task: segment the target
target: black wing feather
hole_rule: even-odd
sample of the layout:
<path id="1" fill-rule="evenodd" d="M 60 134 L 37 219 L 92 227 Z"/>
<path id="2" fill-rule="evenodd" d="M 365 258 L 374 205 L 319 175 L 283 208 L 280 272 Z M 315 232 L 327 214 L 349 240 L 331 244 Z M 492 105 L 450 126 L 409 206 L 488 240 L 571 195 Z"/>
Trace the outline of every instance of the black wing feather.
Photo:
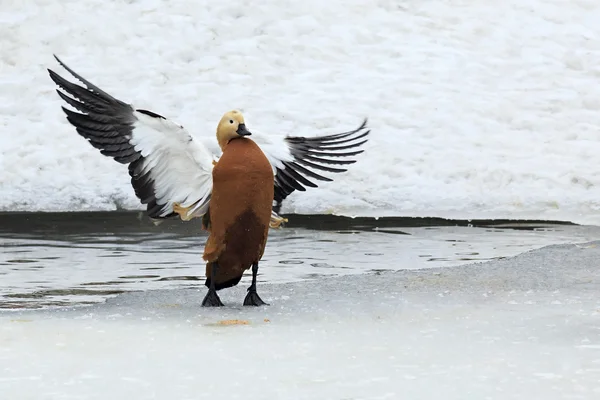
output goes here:
<path id="1" fill-rule="evenodd" d="M 156 118 L 165 118 L 148 110 L 135 110 L 132 106 L 117 99 L 96 86 L 75 72 L 61 61 L 58 57 L 54 56 L 60 65 L 86 86 L 85 88 L 77 84 L 68 81 L 48 68 L 50 78 L 64 91 L 56 90 L 61 99 L 80 112 L 74 112 L 62 106 L 69 122 L 75 127 L 77 132 L 102 154 L 111 157 L 117 162 L 128 165 L 131 182 L 136 195 L 140 200 L 142 204 L 147 204 L 147 213 L 152 218 L 168 218 L 177 215 L 173 212 L 163 217 L 159 216 L 164 206 L 156 203 L 154 182 L 150 177 L 148 173 L 141 175 L 144 159 L 130 142 L 136 119 L 133 113 L 137 111 Z"/>
<path id="2" fill-rule="evenodd" d="M 363 139 L 369 135 L 370 130 L 366 130 L 367 124 L 367 118 L 357 129 L 337 134 L 309 138 L 303 137 L 286 137 L 285 141 L 294 161 L 281 161 L 282 167 L 277 166 L 275 176 L 274 204 L 273 209 L 278 214 L 283 200 L 296 190 L 305 191 L 305 186 L 312 187 L 319 187 L 311 179 L 323 181 L 332 181 L 332 179 L 315 172 L 313 170 L 335 173 L 340 173 L 348 170 L 329 166 L 322 164 L 337 165 L 348 165 L 357 162 L 353 157 L 363 152 L 365 150 L 345 151 L 351 149 L 357 149 L 364 145 L 369 139 Z M 332 159 L 328 157 L 347 157 L 347 159 Z"/>

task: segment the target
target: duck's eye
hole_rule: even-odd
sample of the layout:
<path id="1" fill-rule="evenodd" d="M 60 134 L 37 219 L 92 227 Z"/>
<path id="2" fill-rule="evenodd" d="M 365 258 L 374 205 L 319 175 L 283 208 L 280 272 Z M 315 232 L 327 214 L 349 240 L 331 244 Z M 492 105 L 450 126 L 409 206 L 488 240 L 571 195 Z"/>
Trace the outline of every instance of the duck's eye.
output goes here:
<path id="1" fill-rule="evenodd" d="M 232 120 L 229 121 L 231 125 L 232 124 L 235 122 Z"/>

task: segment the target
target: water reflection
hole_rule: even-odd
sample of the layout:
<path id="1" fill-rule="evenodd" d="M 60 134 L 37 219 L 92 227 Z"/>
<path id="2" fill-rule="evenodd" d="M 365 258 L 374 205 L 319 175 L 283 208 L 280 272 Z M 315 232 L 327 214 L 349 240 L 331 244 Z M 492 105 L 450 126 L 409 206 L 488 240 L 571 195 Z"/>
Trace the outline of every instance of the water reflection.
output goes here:
<path id="1" fill-rule="evenodd" d="M 206 236 L 195 223 L 171 223 L 157 227 L 141 220 L 135 220 L 130 213 L 88 213 L 93 215 L 64 214 L 60 216 L 28 216 L 27 222 L 14 216 L 0 215 L 0 276 L 0 307 L 5 309 L 50 307 L 91 304 L 126 291 L 190 287 L 203 287 L 204 265 L 201 257 Z M 363 221 L 342 225 L 327 217 L 322 220 L 317 218 L 301 226 L 272 231 L 262 264 L 259 278 L 261 282 L 289 282 L 344 274 L 377 273 L 390 270 L 442 267 L 506 257 L 530 249 L 554 243 L 577 242 L 597 239 L 598 228 L 567 225 L 539 225 L 493 227 L 453 226 L 447 225 L 435 226 L 406 223 L 394 227 L 388 219 L 367 224 Z M 246 275 L 240 284 L 249 285 L 250 276 Z"/>

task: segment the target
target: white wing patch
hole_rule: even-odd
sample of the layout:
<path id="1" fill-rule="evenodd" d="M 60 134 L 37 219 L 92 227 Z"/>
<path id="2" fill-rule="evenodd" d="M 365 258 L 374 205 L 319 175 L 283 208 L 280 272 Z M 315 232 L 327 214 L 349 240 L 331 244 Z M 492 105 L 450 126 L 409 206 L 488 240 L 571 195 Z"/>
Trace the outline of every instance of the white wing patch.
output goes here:
<path id="1" fill-rule="evenodd" d="M 268 135 L 253 129 L 253 134 L 251 138 L 258 144 L 270 163 L 273 169 L 273 173 L 276 174 L 278 168 L 280 169 L 284 168 L 283 161 L 293 161 L 293 157 L 285 141 L 285 137 L 283 136 Z"/>
<path id="2" fill-rule="evenodd" d="M 60 64 L 72 75 L 84 84 L 86 88 L 65 79 L 53 71 L 48 70 L 51 79 L 59 86 L 58 95 L 76 111 L 63 107 L 68 121 L 76 128 L 77 132 L 104 155 L 111 157 L 120 163 L 127 164 L 131 178 L 131 184 L 142 204 L 147 205 L 147 213 L 152 218 L 166 218 L 178 213 L 183 220 L 201 216 L 207 211 L 212 191 L 212 155 L 203 144 L 196 142 L 183 127 L 151 111 L 138 109 L 112 96 L 78 74 L 55 57 Z"/>
<path id="3" fill-rule="evenodd" d="M 161 218 L 173 213 L 173 206 L 176 202 L 182 207 L 187 208 L 193 206 L 188 213 L 204 214 L 208 206 L 212 189 L 212 155 L 201 142 L 195 141 L 187 131 L 176 123 L 167 119 L 151 117 L 135 110 L 134 115 L 137 120 L 134 126 L 130 142 L 143 157 L 140 175 L 147 175 L 153 181 L 154 193 L 157 205 L 162 206 L 159 214 Z"/>

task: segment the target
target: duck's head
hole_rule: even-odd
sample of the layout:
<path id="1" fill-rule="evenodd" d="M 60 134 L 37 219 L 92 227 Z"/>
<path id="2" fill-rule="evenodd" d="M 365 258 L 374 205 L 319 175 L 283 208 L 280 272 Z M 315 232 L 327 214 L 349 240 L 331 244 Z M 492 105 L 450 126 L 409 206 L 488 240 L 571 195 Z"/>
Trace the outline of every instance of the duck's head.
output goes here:
<path id="1" fill-rule="evenodd" d="M 251 133 L 246 128 L 245 122 L 242 113 L 236 110 L 232 110 L 224 114 L 218 125 L 216 134 L 219 145 L 223 150 L 230 140 L 251 135 Z"/>

